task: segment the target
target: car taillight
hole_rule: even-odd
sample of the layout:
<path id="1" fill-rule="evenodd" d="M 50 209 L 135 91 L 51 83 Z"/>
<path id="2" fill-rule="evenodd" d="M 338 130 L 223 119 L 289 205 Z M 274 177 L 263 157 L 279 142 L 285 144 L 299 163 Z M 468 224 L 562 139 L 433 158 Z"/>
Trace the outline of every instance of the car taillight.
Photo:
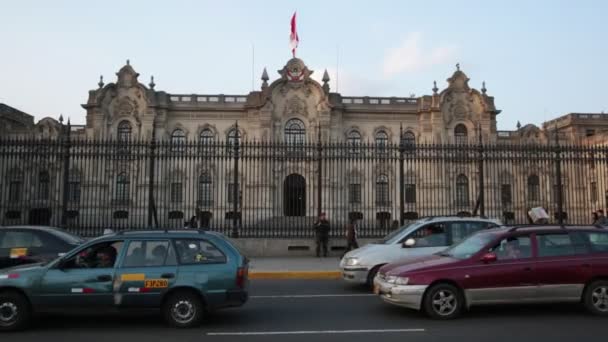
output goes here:
<path id="1" fill-rule="evenodd" d="M 239 288 L 243 288 L 245 284 L 248 274 L 248 268 L 246 267 L 239 267 L 237 270 L 236 280 L 236 284 Z"/>

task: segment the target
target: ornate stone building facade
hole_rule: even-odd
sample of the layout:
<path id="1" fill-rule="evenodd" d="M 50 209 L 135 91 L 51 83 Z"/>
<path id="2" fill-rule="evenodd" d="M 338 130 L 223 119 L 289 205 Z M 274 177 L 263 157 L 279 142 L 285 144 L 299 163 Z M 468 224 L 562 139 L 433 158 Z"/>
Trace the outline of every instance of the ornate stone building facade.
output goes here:
<path id="1" fill-rule="evenodd" d="M 137 141 L 167 141 L 177 146 L 191 141 L 211 146 L 216 142 L 252 141 L 306 145 L 320 141 L 342 143 L 354 147 L 341 152 L 356 156 L 358 147 L 369 143 L 382 155 L 384 146 L 403 144 L 408 146 L 485 144 L 490 145 L 550 145 L 557 134 L 560 143 L 584 146 L 605 143 L 608 129 L 608 116 L 603 114 L 568 114 L 539 126 L 527 125 L 512 131 L 497 131 L 497 118 L 500 113 L 484 85 L 478 90 L 469 86 L 469 77 L 458 67 L 441 91 L 435 83 L 431 94 L 418 97 L 349 97 L 331 91 L 327 71 L 320 83 L 311 78 L 312 73 L 301 59 L 293 58 L 278 72 L 279 76 L 273 82 L 264 68 L 260 90 L 241 95 L 175 94 L 157 90 L 153 78 L 145 86 L 129 62 L 119 70 L 115 83 L 105 84 L 100 80 L 98 89 L 91 90 L 86 104 L 86 125 L 72 127 L 71 138 L 75 140 L 130 142 Z M 256 216 L 256 212 L 264 211 L 263 219 L 289 216 L 315 217 L 318 205 L 312 195 L 320 188 L 325 201 L 324 210 L 343 220 L 355 211 L 360 219 L 385 224 L 399 218 L 399 183 L 403 181 L 406 213 L 453 213 L 457 211 L 472 211 L 480 175 L 473 158 L 466 157 L 467 164 L 438 162 L 443 156 L 430 161 L 417 155 L 405 161 L 405 180 L 401 179 L 397 162 L 369 161 L 363 166 L 331 159 L 326 165 L 321 188 L 316 177 L 316 164 L 305 156 L 275 165 L 256 160 L 250 161 L 251 172 L 239 171 L 235 178 L 230 165 L 224 165 L 208 157 L 189 164 L 185 159 L 159 170 L 161 181 L 154 185 L 162 224 L 181 225 L 188 212 L 207 212 L 207 224 L 223 222 L 233 208 L 232 188 L 236 184 L 242 197 L 238 209 L 243 216 Z M 525 213 L 528 208 L 537 205 L 548 207 L 554 200 L 555 171 L 551 163 L 527 162 L 502 167 L 497 163 L 486 175 L 486 199 L 490 215 L 508 218 L 503 213 Z M 125 186 L 146 189 L 150 182 L 141 174 L 144 163 L 117 164 L 111 169 L 101 166 L 102 176 L 88 176 L 76 161 L 70 175 L 74 182 L 88 177 L 88 182 L 78 183 L 82 191 L 94 189 L 95 212 L 80 211 L 80 217 L 96 216 L 101 205 L 111 220 L 120 220 L 120 204 L 104 206 L 103 201 L 131 200 L 131 216 L 146 217 L 147 209 L 137 204 L 147 200 L 147 194 L 135 199 Z M 63 125 L 55 119 L 45 118 L 34 124 L 33 117 L 5 105 L 0 105 L 0 132 L 5 136 L 59 139 Z M 605 207 L 599 194 L 607 189 L 603 164 L 597 168 L 586 168 L 573 175 L 564 170 L 563 185 L 573 193 L 584 193 L 580 205 L 573 203 L 571 207 L 582 219 L 589 207 Z M 11 188 L 12 178 L 24 169 L 15 159 L 1 166 L 8 174 L 2 194 L 4 203 L 10 203 L 17 189 Z M 181 208 L 182 215 L 172 215 L 171 202 L 190 202 Z M 37 172 L 29 183 L 39 188 L 41 173 Z M 60 181 L 60 175 L 51 169 L 44 177 Z M 367 204 L 359 198 L 367 194 L 373 199 Z M 9 206 L 3 205 L 5 223 Z M 223 188 L 224 198 L 217 198 Z M 183 199 L 188 191 L 194 195 Z"/>

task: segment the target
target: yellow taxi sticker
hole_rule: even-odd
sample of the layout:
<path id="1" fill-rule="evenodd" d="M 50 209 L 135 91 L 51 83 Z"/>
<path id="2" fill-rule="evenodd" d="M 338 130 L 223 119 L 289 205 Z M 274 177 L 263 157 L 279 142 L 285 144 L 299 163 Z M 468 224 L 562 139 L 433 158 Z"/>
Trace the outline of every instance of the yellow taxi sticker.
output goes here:
<path id="1" fill-rule="evenodd" d="M 121 280 L 124 281 L 144 281 L 145 279 L 145 274 L 141 273 L 136 273 L 138 274 L 122 274 L 121 276 Z"/>
<path id="2" fill-rule="evenodd" d="M 167 288 L 168 286 L 168 280 L 166 279 L 147 279 L 149 280 L 145 280 L 144 285 L 145 288 Z"/>
<path id="3" fill-rule="evenodd" d="M 26 248 L 12 248 L 10 251 L 10 258 L 17 258 L 26 256 L 27 254 L 28 249 Z"/>

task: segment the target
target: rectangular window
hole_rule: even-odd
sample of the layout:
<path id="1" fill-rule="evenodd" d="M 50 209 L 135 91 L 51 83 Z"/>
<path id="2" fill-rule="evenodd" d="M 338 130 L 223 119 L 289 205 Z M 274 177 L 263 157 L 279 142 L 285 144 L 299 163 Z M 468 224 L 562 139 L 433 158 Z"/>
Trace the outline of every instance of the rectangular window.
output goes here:
<path id="1" fill-rule="evenodd" d="M 171 202 L 174 203 L 181 203 L 182 201 L 183 190 L 182 183 L 178 182 L 173 182 L 175 183 L 171 183 L 170 194 L 171 192 Z"/>
<path id="2" fill-rule="evenodd" d="M 211 243 L 205 240 L 192 239 L 188 240 L 181 239 L 175 241 L 178 253 L 178 257 L 181 264 L 198 264 L 221 263 L 226 263 L 227 259 L 223 252 Z"/>
<path id="3" fill-rule="evenodd" d="M 353 204 L 360 203 L 361 203 L 361 184 L 353 183 L 354 184 L 349 184 L 349 203 Z"/>
<path id="4" fill-rule="evenodd" d="M 590 196 L 591 202 L 597 202 L 598 200 L 598 195 L 597 182 L 591 182 L 590 185 Z"/>
<path id="5" fill-rule="evenodd" d="M 70 202 L 79 203 L 80 201 L 81 192 L 80 187 L 80 183 L 78 182 L 69 182 L 68 185 L 68 199 Z"/>
<path id="6" fill-rule="evenodd" d="M 495 253 L 498 260 L 510 260 L 531 258 L 532 254 L 531 241 L 529 236 L 514 236 L 503 239 L 496 245 L 490 249 L 490 252 Z"/>
<path id="7" fill-rule="evenodd" d="M 227 195 L 228 199 L 228 203 L 234 203 L 235 199 L 235 187 L 237 192 L 236 196 L 239 197 L 240 197 L 239 189 L 239 185 L 237 182 L 236 187 L 234 183 L 229 183 L 228 186 L 228 193 Z"/>
<path id="8" fill-rule="evenodd" d="M 545 234 L 545 235 L 537 235 L 539 257 L 548 257 L 567 256 L 587 253 L 586 246 L 583 241 L 573 241 L 570 234 Z"/>
<path id="9" fill-rule="evenodd" d="M 130 242 L 122 267 L 154 267 L 175 265 L 177 264 L 175 252 L 172 245 L 169 241 L 163 240 L 165 241 L 134 241 Z"/>
<path id="10" fill-rule="evenodd" d="M 416 202 L 416 184 L 405 184 L 404 195 L 405 193 L 405 203 L 410 204 L 415 204 Z"/>
<path id="11" fill-rule="evenodd" d="M 9 185 L 9 202 L 16 202 L 20 201 L 21 197 L 21 182 L 19 181 L 11 181 Z"/>
<path id="12" fill-rule="evenodd" d="M 593 129 L 587 129 L 586 132 L 586 136 L 589 137 L 594 136 L 595 134 L 595 130 Z"/>
<path id="13" fill-rule="evenodd" d="M 511 185 L 509 184 L 502 184 L 501 187 L 501 202 L 503 206 L 507 206 L 512 204 L 512 200 Z"/>
<path id="14" fill-rule="evenodd" d="M 583 233 L 587 235 L 590 244 L 593 251 L 593 252 L 606 253 L 608 252 L 608 233 Z"/>

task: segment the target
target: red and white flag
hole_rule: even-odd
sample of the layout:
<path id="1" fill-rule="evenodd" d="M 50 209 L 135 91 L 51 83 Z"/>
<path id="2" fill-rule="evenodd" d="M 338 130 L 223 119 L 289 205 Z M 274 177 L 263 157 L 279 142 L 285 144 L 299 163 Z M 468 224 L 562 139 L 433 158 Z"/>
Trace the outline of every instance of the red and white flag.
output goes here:
<path id="1" fill-rule="evenodd" d="M 290 43 L 290 47 L 292 51 L 293 56 L 295 59 L 295 51 L 298 46 L 299 40 L 296 27 L 296 12 L 294 12 L 294 13 L 291 20 L 291 24 Z"/>

